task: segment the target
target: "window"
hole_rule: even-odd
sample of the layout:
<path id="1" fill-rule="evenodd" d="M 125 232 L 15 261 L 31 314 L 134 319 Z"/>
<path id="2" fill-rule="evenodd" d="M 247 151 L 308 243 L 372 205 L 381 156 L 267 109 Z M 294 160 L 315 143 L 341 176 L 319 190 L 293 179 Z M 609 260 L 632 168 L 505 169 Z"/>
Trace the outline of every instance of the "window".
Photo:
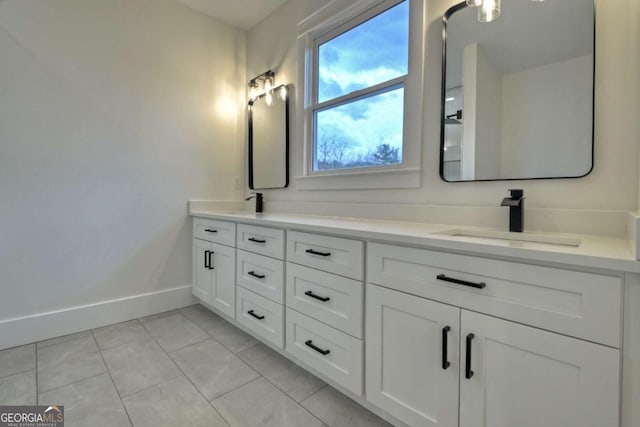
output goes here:
<path id="1" fill-rule="evenodd" d="M 315 41 L 317 53 L 315 95 L 317 101 L 313 107 L 313 171 L 396 165 L 402 163 L 404 92 L 404 81 L 408 68 L 408 32 L 409 20 L 408 1 L 405 0 L 370 18 L 354 26 L 351 22 Z"/>
<path id="2" fill-rule="evenodd" d="M 342 184 L 333 184 L 328 187 L 299 185 L 299 181 L 320 181 L 330 176 L 364 174 L 368 175 L 367 182 L 352 188 L 419 187 L 420 133 L 422 45 L 421 28 L 422 2 L 411 0 L 360 0 L 361 8 L 359 12 L 340 13 L 313 27 L 304 40 L 305 63 L 303 73 L 305 88 L 305 139 L 306 143 L 304 176 L 296 178 L 296 186 L 302 189 L 343 188 Z M 370 178 L 374 174 L 387 174 L 401 171 L 405 174 L 410 170 L 416 173 L 414 179 L 387 185 L 374 185 Z"/>

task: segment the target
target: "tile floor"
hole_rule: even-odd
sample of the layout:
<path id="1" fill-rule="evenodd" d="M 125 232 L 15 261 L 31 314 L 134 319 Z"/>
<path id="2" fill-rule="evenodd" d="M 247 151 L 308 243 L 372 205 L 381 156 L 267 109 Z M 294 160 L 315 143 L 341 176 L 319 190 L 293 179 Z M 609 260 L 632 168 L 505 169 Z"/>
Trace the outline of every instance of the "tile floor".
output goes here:
<path id="1" fill-rule="evenodd" d="M 181 309 L 84 332 L 0 351 L 0 405 L 65 404 L 66 426 L 122 426 L 305 427 L 325 426 L 334 427 L 370 427 L 390 425 L 299 367 L 200 305 L 195 305 Z"/>

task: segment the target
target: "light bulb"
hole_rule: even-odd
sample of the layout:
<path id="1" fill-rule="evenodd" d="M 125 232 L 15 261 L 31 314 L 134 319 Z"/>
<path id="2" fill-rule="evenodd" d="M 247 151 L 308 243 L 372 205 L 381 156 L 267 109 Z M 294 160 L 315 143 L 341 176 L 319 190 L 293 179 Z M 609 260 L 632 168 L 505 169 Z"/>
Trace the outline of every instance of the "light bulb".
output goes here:
<path id="1" fill-rule="evenodd" d="M 287 91 L 286 86 L 282 86 L 280 89 L 280 98 L 284 101 L 286 100 L 287 96 Z"/>
<path id="2" fill-rule="evenodd" d="M 501 0 L 484 0 L 482 4 L 478 9 L 478 20 L 481 22 L 490 22 L 496 19 L 500 16 L 501 8 Z"/>
<path id="3" fill-rule="evenodd" d="M 254 79 L 249 82 L 250 91 L 249 89 L 249 98 L 254 101 L 257 96 L 257 92 L 258 84 Z"/>
<path id="4" fill-rule="evenodd" d="M 471 7 L 480 6 L 483 4 L 483 0 L 466 0 L 466 4 Z"/>
<path id="5" fill-rule="evenodd" d="M 272 89 L 273 84 L 272 79 L 271 77 L 266 77 L 264 83 L 264 88 L 265 92 L 269 93 Z"/>
<path id="6" fill-rule="evenodd" d="M 265 101 L 267 106 L 270 106 L 272 104 L 273 98 L 271 92 L 267 92 L 266 96 L 265 97 Z"/>

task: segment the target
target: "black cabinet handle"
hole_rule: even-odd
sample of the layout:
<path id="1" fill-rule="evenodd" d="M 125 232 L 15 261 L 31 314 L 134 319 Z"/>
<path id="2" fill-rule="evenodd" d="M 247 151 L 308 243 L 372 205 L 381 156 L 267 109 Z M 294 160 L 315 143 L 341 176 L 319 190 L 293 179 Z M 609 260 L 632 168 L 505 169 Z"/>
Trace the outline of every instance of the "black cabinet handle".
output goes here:
<path id="1" fill-rule="evenodd" d="M 311 348 L 317 352 L 323 354 L 321 355 L 326 355 L 330 353 L 330 350 L 326 349 L 322 349 L 318 347 L 313 344 L 312 340 L 307 340 L 305 343 L 305 345 Z"/>
<path id="2" fill-rule="evenodd" d="M 212 258 L 211 258 L 214 253 L 213 251 L 207 251 L 209 252 L 208 257 L 209 264 L 208 268 L 212 270 L 214 270 L 213 261 L 212 263 Z"/>
<path id="3" fill-rule="evenodd" d="M 451 365 L 449 361 L 448 360 L 448 333 L 451 329 L 451 327 L 449 326 L 445 326 L 442 330 L 442 369 L 446 370 Z"/>
<path id="4" fill-rule="evenodd" d="M 486 287 L 486 283 L 484 282 L 480 282 L 476 283 L 458 279 L 448 277 L 444 274 L 440 274 L 436 277 L 438 281 L 439 280 L 453 283 L 471 287 L 475 288 L 482 289 Z"/>
<path id="5" fill-rule="evenodd" d="M 265 317 L 264 315 L 260 316 L 260 315 L 255 314 L 254 310 L 249 310 L 247 313 L 257 319 L 260 320 L 264 319 Z"/>
<path id="6" fill-rule="evenodd" d="M 209 255 L 210 251 L 206 250 L 205 252 L 204 250 L 204 265 L 206 269 L 209 269 L 210 267 L 209 262 Z"/>
<path id="7" fill-rule="evenodd" d="M 261 239 L 257 239 L 252 237 L 247 240 L 252 242 L 262 244 L 266 243 L 266 240 Z"/>
<path id="8" fill-rule="evenodd" d="M 473 377 L 474 373 L 471 369 L 471 352 L 472 340 L 473 340 L 475 336 L 472 332 L 466 336 L 466 356 L 465 377 L 466 379 L 470 379 Z"/>
<path id="9" fill-rule="evenodd" d="M 322 252 L 316 251 L 312 249 L 308 249 L 304 252 L 311 254 L 326 257 L 330 256 L 332 254 L 329 252 Z"/>
<path id="10" fill-rule="evenodd" d="M 266 277 L 265 275 L 258 274 L 253 271 L 249 271 L 247 274 L 256 278 L 261 279 L 262 279 Z"/>
<path id="11" fill-rule="evenodd" d="M 326 302 L 330 300 L 330 297 L 322 297 L 315 294 L 311 291 L 306 291 L 305 294 L 306 295 L 310 297 L 314 298 L 323 302 Z"/>
<path id="12" fill-rule="evenodd" d="M 206 229 L 203 231 L 211 233 L 217 233 L 218 231 L 219 230 L 211 229 Z"/>

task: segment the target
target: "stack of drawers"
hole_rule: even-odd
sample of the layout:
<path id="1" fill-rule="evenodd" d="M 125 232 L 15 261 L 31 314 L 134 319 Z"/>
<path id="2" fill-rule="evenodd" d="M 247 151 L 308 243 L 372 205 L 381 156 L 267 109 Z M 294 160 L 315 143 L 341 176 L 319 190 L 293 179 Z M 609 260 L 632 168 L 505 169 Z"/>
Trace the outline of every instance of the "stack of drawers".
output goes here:
<path id="1" fill-rule="evenodd" d="M 363 379 L 363 242 L 347 239 L 290 231 L 287 235 L 286 312 L 286 351 L 309 366 L 357 395 L 362 395 Z"/>
<path id="2" fill-rule="evenodd" d="M 237 246 L 236 281 L 237 285 L 236 306 L 236 320 L 250 330 L 278 348 L 284 348 L 284 308 L 284 230 L 238 224 L 237 229 Z"/>

